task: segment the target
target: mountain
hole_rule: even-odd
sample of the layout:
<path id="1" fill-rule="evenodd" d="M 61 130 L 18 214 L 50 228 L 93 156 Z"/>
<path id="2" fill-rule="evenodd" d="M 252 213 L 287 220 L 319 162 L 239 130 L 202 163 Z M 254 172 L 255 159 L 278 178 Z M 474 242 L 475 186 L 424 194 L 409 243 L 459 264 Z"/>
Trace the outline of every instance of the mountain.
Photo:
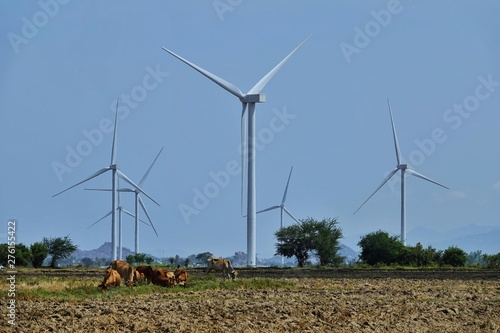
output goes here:
<path id="1" fill-rule="evenodd" d="M 468 253 L 479 250 L 486 254 L 493 254 L 500 253 L 500 226 L 483 226 L 472 224 L 464 227 L 452 229 L 445 232 L 440 232 L 430 229 L 422 227 L 417 227 L 408 232 L 407 237 L 407 241 L 409 245 L 415 245 L 418 241 L 425 247 L 429 245 L 439 250 L 444 250 L 451 246 L 456 246 Z"/>
<path id="2" fill-rule="evenodd" d="M 85 258 L 95 259 L 106 258 L 111 258 L 112 249 L 111 242 L 106 242 L 97 249 L 89 250 L 78 250 L 73 252 L 71 256 L 78 260 Z M 125 258 L 129 255 L 133 255 L 136 253 L 125 247 L 123 247 L 122 250 L 123 258 Z"/>

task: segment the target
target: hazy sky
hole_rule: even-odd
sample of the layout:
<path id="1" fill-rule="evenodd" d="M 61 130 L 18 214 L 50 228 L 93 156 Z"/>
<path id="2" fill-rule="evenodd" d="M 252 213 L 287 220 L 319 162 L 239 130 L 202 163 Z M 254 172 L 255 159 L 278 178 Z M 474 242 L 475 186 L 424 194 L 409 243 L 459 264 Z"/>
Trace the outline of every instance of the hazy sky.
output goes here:
<path id="1" fill-rule="evenodd" d="M 407 180 L 407 231 L 419 226 L 442 231 L 471 224 L 500 226 L 500 40 L 499 1 L 260 1 L 238 0 L 144 2 L 44 0 L 0 2 L 0 105 L 1 161 L 0 241 L 6 241 L 7 220 L 18 219 L 17 241 L 30 244 L 46 236 L 69 236 L 82 249 L 93 249 L 110 240 L 110 217 L 86 229 L 111 209 L 110 193 L 83 191 L 88 187 L 111 187 L 110 172 L 53 198 L 51 196 L 110 164 L 115 100 L 120 97 L 117 162 L 124 173 L 138 183 L 161 147 L 165 147 L 143 187 L 162 207 L 143 197 L 160 237 L 141 224 L 141 251 L 160 256 L 187 255 L 208 251 L 224 257 L 246 249 L 246 219 L 240 216 L 240 101 L 160 48 L 166 47 L 246 91 L 311 33 L 311 37 L 264 89 L 268 102 L 257 105 L 257 210 L 280 204 L 290 167 L 294 165 L 286 205 L 297 218 L 337 217 L 347 245 L 355 247 L 360 235 L 381 229 L 398 236 L 400 231 L 399 176 L 387 184 L 354 216 L 353 212 L 396 165 L 387 101 L 390 97 L 402 154 L 414 170 L 450 187 L 450 191 L 411 176 Z M 272 257 L 280 215 L 278 210 L 257 215 L 257 257 Z M 124 246 L 133 249 L 133 219 L 124 217 Z M 133 195 L 122 194 L 122 206 L 133 212 Z M 285 226 L 293 223 L 287 216 Z"/>

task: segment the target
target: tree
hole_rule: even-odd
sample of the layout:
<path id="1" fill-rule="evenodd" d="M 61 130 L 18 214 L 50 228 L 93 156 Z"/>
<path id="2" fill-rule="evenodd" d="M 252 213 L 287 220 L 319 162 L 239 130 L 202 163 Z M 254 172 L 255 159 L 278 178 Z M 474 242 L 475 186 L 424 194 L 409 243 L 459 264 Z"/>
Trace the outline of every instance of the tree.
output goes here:
<path id="1" fill-rule="evenodd" d="M 381 264 L 388 264 L 396 263 L 400 257 L 403 250 L 404 246 L 399 240 L 397 236 L 390 237 L 388 233 L 380 230 L 366 235 L 362 237 L 358 244 L 361 249 L 360 258 L 362 261 L 370 265 Z"/>
<path id="2" fill-rule="evenodd" d="M 284 256 L 288 258 L 295 256 L 298 263 L 298 267 L 304 267 L 305 262 L 309 259 L 309 252 L 311 249 L 311 244 L 310 239 L 307 238 L 303 232 L 301 224 L 295 224 L 290 226 L 282 228 L 275 232 L 275 235 L 278 241 L 276 245 L 276 255 L 280 255 Z"/>
<path id="3" fill-rule="evenodd" d="M 54 238 L 49 238 L 43 237 L 42 244 L 48 249 L 48 254 L 52 256 L 50 266 L 51 268 L 55 268 L 58 260 L 67 258 L 75 251 L 79 248 L 66 236 L 64 238 L 60 237 Z"/>
<path id="4" fill-rule="evenodd" d="M 197 262 L 204 265 L 207 261 L 208 259 L 214 256 L 211 252 L 205 252 L 197 254 L 195 258 Z"/>
<path id="5" fill-rule="evenodd" d="M 32 259 L 32 263 L 33 267 L 38 268 L 42 266 L 43 262 L 47 256 L 48 252 L 47 248 L 43 243 L 39 242 L 34 242 L 36 243 L 31 244 L 30 249 L 33 257 Z"/>
<path id="6" fill-rule="evenodd" d="M 94 265 L 94 260 L 90 258 L 86 257 L 82 259 L 81 260 L 82 264 L 86 267 L 90 267 Z"/>
<path id="7" fill-rule="evenodd" d="M 339 266 L 344 261 L 344 257 L 337 254 L 340 249 L 339 244 L 339 240 L 342 236 L 342 232 L 340 228 L 338 228 L 336 219 L 328 218 L 324 219 L 321 221 L 317 221 L 311 218 L 302 221 L 302 228 L 304 232 L 310 239 L 311 245 L 311 249 L 320 262 L 321 267 L 329 265 L 334 266 Z"/>
<path id="8" fill-rule="evenodd" d="M 14 266 L 27 266 L 31 263 L 32 259 L 32 255 L 30 250 L 27 246 L 22 243 L 19 243 L 14 246 L 9 247 L 7 243 L 3 243 L 5 244 L 0 244 L 0 264 L 7 267 L 12 263 L 12 260 L 14 260 Z"/>
<path id="9" fill-rule="evenodd" d="M 136 259 L 135 255 L 129 254 L 131 255 L 126 256 L 126 261 L 130 264 L 134 264 L 136 263 Z"/>
<path id="10" fill-rule="evenodd" d="M 450 265 L 456 267 L 460 267 L 464 266 L 468 258 L 468 256 L 466 252 L 459 248 L 455 246 L 450 246 L 450 247 L 446 249 L 443 253 L 442 258 L 442 263 L 445 265 Z"/>

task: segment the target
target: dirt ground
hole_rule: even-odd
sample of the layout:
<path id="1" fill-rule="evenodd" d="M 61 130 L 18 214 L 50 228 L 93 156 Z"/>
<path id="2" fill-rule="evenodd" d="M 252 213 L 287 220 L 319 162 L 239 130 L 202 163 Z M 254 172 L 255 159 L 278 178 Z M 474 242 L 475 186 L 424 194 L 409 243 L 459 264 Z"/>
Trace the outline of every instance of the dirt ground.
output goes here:
<path id="1" fill-rule="evenodd" d="M 164 293 L 67 302 L 30 299 L 17 301 L 16 329 L 12 329 L 1 323 L 0 332 L 322 332 L 500 332 L 500 281 L 497 273 L 483 279 L 479 275 L 466 280 L 467 275 L 450 274 L 448 278 L 421 275 L 417 277 L 398 277 L 402 274 L 384 274 L 378 277 L 333 277 L 330 271 L 330 277 L 308 277 L 306 273 L 299 277 L 284 274 L 279 278 L 293 282 L 297 287 L 266 290 L 260 289 L 217 290 Z M 1 308 L 6 309 L 5 298 L 1 299 Z"/>

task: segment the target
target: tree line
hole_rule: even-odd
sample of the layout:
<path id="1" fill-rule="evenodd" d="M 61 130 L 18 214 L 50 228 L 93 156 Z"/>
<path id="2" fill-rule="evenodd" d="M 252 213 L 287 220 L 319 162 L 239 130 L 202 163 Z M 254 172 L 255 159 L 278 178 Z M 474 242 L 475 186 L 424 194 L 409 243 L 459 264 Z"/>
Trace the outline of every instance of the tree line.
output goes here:
<path id="1" fill-rule="evenodd" d="M 358 244 L 361 250 L 359 257 L 356 261 L 349 263 L 339 253 L 342 234 L 336 218 L 325 218 L 319 221 L 312 218 L 305 218 L 295 224 L 282 228 L 275 232 L 277 242 L 275 246 L 277 255 L 296 259 L 298 267 L 303 267 L 309 263 L 311 258 L 316 258 L 320 266 L 327 266 L 336 267 L 349 265 L 353 266 L 395 266 L 429 267 L 448 266 L 454 267 L 471 266 L 494 268 L 500 268 L 500 253 L 492 255 L 484 254 L 479 251 L 475 251 L 468 254 L 460 248 L 452 246 L 444 250 L 438 250 L 430 246 L 424 248 L 420 242 L 413 246 L 406 246 L 402 244 L 397 236 L 392 236 L 381 230 L 362 236 Z M 50 267 L 57 267 L 58 261 L 68 258 L 78 247 L 67 237 L 45 238 L 41 242 L 32 243 L 29 247 L 23 244 L 16 244 L 16 266 L 26 266 L 41 267 L 46 257 L 50 257 Z M 207 259 L 214 256 L 209 252 L 198 253 L 183 259 L 179 256 L 164 258 L 161 263 L 167 265 L 204 265 Z M 126 261 L 132 264 L 137 264 L 141 263 L 150 264 L 154 262 L 154 258 L 142 253 L 127 256 Z M 86 266 L 95 266 L 108 265 L 111 260 L 103 258 L 99 259 L 84 258 L 80 261 Z M 240 251 L 228 258 L 237 266 L 246 266 L 246 254 Z M 7 265 L 8 249 L 7 244 L 0 244 L 0 265 Z"/>
<path id="2" fill-rule="evenodd" d="M 77 246 L 73 244 L 72 240 L 67 236 L 63 237 L 44 237 L 41 242 L 36 242 L 30 245 L 29 247 L 21 243 L 15 245 L 15 258 L 16 266 L 32 266 L 36 268 L 42 267 L 44 260 L 50 255 L 50 263 L 49 265 L 52 269 L 56 267 L 59 260 L 69 257 L 73 252 L 77 250 Z M 8 248 L 7 244 L 0 244 L 0 265 L 7 265 L 8 253 Z"/>

